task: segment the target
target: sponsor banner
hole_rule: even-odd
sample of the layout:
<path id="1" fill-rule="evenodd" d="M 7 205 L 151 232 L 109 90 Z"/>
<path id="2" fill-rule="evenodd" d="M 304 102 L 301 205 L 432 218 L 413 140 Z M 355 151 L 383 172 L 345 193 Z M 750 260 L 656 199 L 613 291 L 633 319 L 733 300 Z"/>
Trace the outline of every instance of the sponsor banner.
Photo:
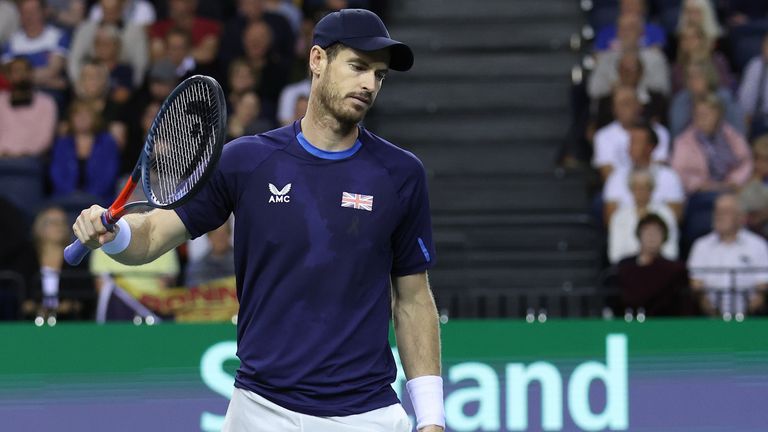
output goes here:
<path id="1" fill-rule="evenodd" d="M 449 431 L 763 431 L 767 429 L 763 408 L 768 392 L 768 320 L 749 320 L 740 323 L 711 320 L 651 320 L 641 323 L 572 320 L 532 324 L 506 321 L 452 321 L 442 327 L 446 416 Z M 233 375 L 239 361 L 235 356 L 236 327 L 230 324 L 164 324 L 155 326 L 68 324 L 38 328 L 26 323 L 0 326 L 0 407 L 1 431 L 219 431 L 232 389 Z M 405 377 L 401 367 L 393 385 L 408 412 L 412 412 L 404 387 Z"/>

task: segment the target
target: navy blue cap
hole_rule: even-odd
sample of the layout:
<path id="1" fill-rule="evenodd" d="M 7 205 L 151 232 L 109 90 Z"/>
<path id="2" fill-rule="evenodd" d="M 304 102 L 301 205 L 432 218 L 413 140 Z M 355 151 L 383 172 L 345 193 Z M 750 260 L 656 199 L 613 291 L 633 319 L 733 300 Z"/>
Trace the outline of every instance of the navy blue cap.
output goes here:
<path id="1" fill-rule="evenodd" d="M 412 67 L 414 60 L 412 50 L 405 44 L 390 38 L 389 33 L 380 18 L 373 12 L 363 9 L 344 9 L 328 14 L 318 22 L 314 29 L 313 44 L 326 48 L 337 42 L 349 47 L 362 51 L 374 51 L 390 47 L 390 61 L 389 68 L 398 71 L 407 71 Z"/>

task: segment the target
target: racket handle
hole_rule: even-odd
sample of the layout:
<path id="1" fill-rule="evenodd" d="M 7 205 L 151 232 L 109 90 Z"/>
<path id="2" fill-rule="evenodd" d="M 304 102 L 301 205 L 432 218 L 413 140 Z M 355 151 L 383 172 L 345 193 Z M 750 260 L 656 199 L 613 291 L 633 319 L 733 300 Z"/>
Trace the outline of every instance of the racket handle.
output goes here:
<path id="1" fill-rule="evenodd" d="M 79 239 L 77 239 L 64 249 L 64 257 L 67 263 L 73 266 L 77 265 L 87 256 L 91 249 L 81 243 Z M 107 218 L 109 213 L 106 210 L 101 217 L 102 223 L 109 232 L 114 231 L 114 224 L 109 222 Z"/>
<path id="2" fill-rule="evenodd" d="M 85 256 L 87 256 L 90 251 L 88 247 L 81 243 L 79 239 L 75 240 L 75 241 L 65 248 L 64 253 L 64 258 L 68 264 L 74 266 L 79 264 Z"/>

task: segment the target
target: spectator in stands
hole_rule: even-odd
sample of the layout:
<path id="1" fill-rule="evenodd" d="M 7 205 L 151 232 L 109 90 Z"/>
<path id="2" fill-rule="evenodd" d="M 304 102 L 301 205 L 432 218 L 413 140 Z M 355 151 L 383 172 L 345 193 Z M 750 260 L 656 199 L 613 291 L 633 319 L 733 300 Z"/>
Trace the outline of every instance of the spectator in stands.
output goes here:
<path id="1" fill-rule="evenodd" d="M 714 231 L 695 242 L 688 261 L 691 287 L 698 293 L 702 309 L 708 314 L 725 313 L 757 313 L 764 308 L 766 290 L 768 286 L 768 244 L 765 239 L 744 229 L 745 218 L 736 195 L 727 192 L 716 199 L 714 211 Z"/>
<path id="2" fill-rule="evenodd" d="M 763 44 L 762 50 L 762 54 L 752 59 L 746 67 L 738 93 L 739 97 L 739 102 L 744 113 L 746 114 L 750 132 L 749 136 L 753 138 L 768 132 L 768 34 L 766 34 Z"/>
<path id="3" fill-rule="evenodd" d="M 672 90 L 674 94 L 685 88 L 686 72 L 691 64 L 704 62 L 711 63 L 715 69 L 715 75 L 720 87 L 729 90 L 734 89 L 736 80 L 731 71 L 728 61 L 722 53 L 714 49 L 714 41 L 707 38 L 703 28 L 699 26 L 689 25 L 681 30 L 679 36 L 679 43 L 676 60 L 672 70 Z"/>
<path id="4" fill-rule="evenodd" d="M 306 81 L 309 82 L 308 76 L 309 66 L 308 60 L 310 51 L 313 44 L 313 35 L 315 22 L 311 19 L 304 19 L 302 23 L 296 44 L 294 50 L 294 58 L 290 82 Z"/>
<path id="5" fill-rule="evenodd" d="M 238 102 L 240 97 L 247 92 L 254 90 L 256 83 L 256 78 L 254 70 L 248 62 L 241 58 L 233 61 L 229 64 L 228 74 L 229 92 L 227 98 L 228 106 L 231 111 Z"/>
<path id="6" fill-rule="evenodd" d="M 665 237 L 661 252 L 664 257 L 671 260 L 678 259 L 678 247 L 677 220 L 675 214 L 665 202 L 660 200 L 652 201 L 653 195 L 656 188 L 654 174 L 648 169 L 635 169 L 630 173 L 628 181 L 632 199 L 632 204 L 622 203 L 610 218 L 608 242 L 608 256 L 610 263 L 615 264 L 627 257 L 636 255 L 640 250 L 640 246 L 636 232 L 638 221 L 649 214 L 657 215 L 665 222 Z"/>
<path id="7" fill-rule="evenodd" d="M 290 63 L 285 62 L 272 50 L 273 38 L 270 28 L 263 20 L 248 24 L 243 34 L 244 59 L 256 73 L 256 91 L 269 109 L 267 111 L 270 117 L 274 118 L 278 98 L 287 81 L 290 70 Z"/>
<path id="8" fill-rule="evenodd" d="M 721 27 L 717 21 L 717 17 L 710 1 L 711 0 L 685 0 L 685 1 L 678 20 L 678 34 L 681 34 L 686 27 L 691 26 L 702 28 L 709 42 L 714 44 L 723 34 Z"/>
<path id="9" fill-rule="evenodd" d="M 638 51 L 642 67 L 644 80 L 647 84 L 647 88 L 658 92 L 664 95 L 669 95 L 670 91 L 669 65 L 667 59 L 659 49 L 653 48 L 643 48 L 640 41 L 641 29 L 641 22 L 639 17 L 630 15 L 620 18 L 620 27 L 624 25 L 636 29 L 628 32 L 620 38 L 620 49 L 606 52 L 598 53 L 596 59 L 596 66 L 588 82 L 588 93 L 593 100 L 609 95 L 619 77 L 619 71 L 618 67 L 622 54 L 626 51 Z"/>
<path id="10" fill-rule="evenodd" d="M 768 238 L 768 133 L 756 139 L 753 144 L 754 168 L 752 177 L 749 181 L 741 190 L 739 195 L 741 207 L 746 212 L 748 228 Z"/>
<path id="11" fill-rule="evenodd" d="M 76 101 L 71 106 L 68 119 L 70 133 L 57 139 L 52 150 L 50 166 L 50 176 L 54 196 L 63 197 L 77 192 L 90 194 L 99 199 L 101 205 L 108 205 L 114 197 L 114 189 L 120 166 L 120 158 L 117 143 L 109 133 L 102 130 L 98 113 L 92 105 L 84 101 Z"/>
<path id="12" fill-rule="evenodd" d="M 86 12 L 86 0 L 46 0 L 47 9 L 46 13 L 52 20 L 53 24 L 69 32 L 72 30 L 84 20 Z"/>
<path id="13" fill-rule="evenodd" d="M 229 139 L 234 139 L 246 135 L 252 135 L 268 131 L 274 128 L 274 125 L 260 117 L 260 101 L 258 95 L 252 90 L 241 95 L 228 119 L 227 135 Z"/>
<path id="14" fill-rule="evenodd" d="M 607 179 L 613 170 L 623 168 L 631 168 L 631 161 L 629 152 L 630 140 L 628 128 L 641 118 L 641 107 L 634 88 L 625 86 L 620 86 L 615 89 L 613 96 L 613 109 L 616 120 L 597 131 L 594 140 L 594 154 L 592 163 L 595 168 L 599 170 L 603 180 Z M 658 138 L 658 145 L 654 151 L 652 159 L 657 162 L 666 162 L 669 156 L 669 149 L 670 141 L 669 134 L 663 126 L 655 123 L 653 128 Z"/>
<path id="15" fill-rule="evenodd" d="M 11 0 L 0 0 L 0 46 L 4 46 L 5 44 L 18 29 L 20 22 L 18 10 L 16 6 L 16 2 Z"/>
<path id="16" fill-rule="evenodd" d="M 206 234 L 210 243 L 210 249 L 204 257 L 198 260 L 189 263 L 186 269 L 185 282 L 187 286 L 193 287 L 213 280 L 235 276 L 234 259 L 234 252 L 231 237 L 231 229 L 229 221 L 217 229 Z"/>
<path id="17" fill-rule="evenodd" d="M 178 29 L 188 34 L 192 44 L 192 56 L 198 65 L 210 65 L 216 58 L 219 45 L 220 24 L 216 21 L 196 16 L 197 6 L 197 0 L 169 0 L 169 14 L 170 18 L 153 24 L 150 30 L 152 60 L 156 60 L 165 57 L 168 49 L 166 36 L 171 29 Z"/>
<path id="18" fill-rule="evenodd" d="M 752 168 L 752 162 L 749 147 L 744 137 L 723 119 L 724 115 L 723 105 L 715 95 L 710 94 L 695 101 L 694 108 L 693 123 L 675 140 L 672 166 L 680 176 L 688 194 L 699 192 L 721 192 L 729 190 L 737 190 L 749 179 Z"/>
<path id="19" fill-rule="evenodd" d="M 190 37 L 188 33 L 178 28 L 173 28 L 166 33 L 165 40 L 165 59 L 169 60 L 174 67 L 176 76 L 180 81 L 197 73 L 203 73 L 199 69 L 195 59 Z"/>
<path id="20" fill-rule="evenodd" d="M 299 109 L 299 102 L 303 97 L 304 101 L 308 100 L 311 81 L 308 79 L 286 86 L 280 96 L 278 107 L 278 120 L 280 125 L 283 126 L 290 124 L 297 119 L 297 112 L 302 112 L 306 112 L 306 103 L 305 101 L 303 109 Z"/>
<path id="21" fill-rule="evenodd" d="M 655 131 L 646 123 L 640 122 L 632 125 L 627 129 L 630 137 L 629 151 L 631 166 L 618 168 L 607 179 L 603 192 L 605 221 L 611 221 L 611 217 L 616 209 L 620 206 L 637 206 L 629 187 L 632 170 L 648 170 L 653 177 L 654 186 L 650 202 L 656 204 L 665 204 L 671 209 L 676 219 L 680 219 L 685 196 L 681 182 L 677 174 L 671 168 L 659 163 L 654 163 L 653 155 L 658 144 L 658 137 Z"/>
<path id="22" fill-rule="evenodd" d="M 47 94 L 33 90 L 32 69 L 29 59 L 22 57 L 13 60 L 6 65 L 6 73 L 11 86 L 9 91 L 0 92 L 0 157 L 6 158 L 11 157 L 40 156 L 50 147 L 55 129 L 57 114 L 57 108 L 52 98 Z"/>
<path id="23" fill-rule="evenodd" d="M 627 86 L 635 89 L 638 100 L 642 106 L 644 116 L 660 123 L 666 123 L 668 100 L 665 94 L 653 88 L 648 81 L 641 61 L 637 51 L 625 51 L 620 57 L 618 65 L 618 79 L 614 86 Z M 612 98 L 610 94 L 597 101 L 598 105 L 597 124 L 599 128 L 614 120 L 612 113 Z"/>
<path id="24" fill-rule="evenodd" d="M 121 54 L 121 40 L 119 31 L 116 27 L 109 25 L 105 25 L 98 29 L 96 35 L 94 43 L 94 59 L 98 62 L 106 66 L 109 71 L 109 98 L 119 104 L 123 104 L 127 103 L 135 86 L 134 73 L 130 65 L 121 62 L 120 58 Z"/>
<path id="25" fill-rule="evenodd" d="M 98 30 L 102 27 L 108 26 L 117 29 L 120 37 L 119 52 L 119 62 L 130 65 L 134 89 L 142 84 L 149 61 L 149 54 L 148 39 L 144 27 L 138 24 L 127 23 L 123 21 L 124 0 L 99 0 L 100 14 L 101 19 L 97 21 L 92 20 L 85 22 L 78 26 L 75 32 L 71 49 L 68 59 L 68 74 L 71 81 L 75 82 L 79 76 L 83 63 L 97 56 L 95 52 L 96 47 L 95 43 Z"/>
<path id="26" fill-rule="evenodd" d="M 727 25 L 732 28 L 746 25 L 752 22 L 768 18 L 768 3 L 762 1 L 748 0 L 719 0 L 718 3 L 722 8 Z"/>
<path id="27" fill-rule="evenodd" d="M 293 57 L 296 33 L 287 18 L 274 10 L 265 10 L 264 0 L 237 0 L 237 14 L 226 22 L 223 31 L 221 48 L 219 54 L 219 60 L 226 64 L 233 60 L 244 55 L 243 35 L 249 24 L 256 22 L 265 22 L 270 29 L 273 40 L 273 54 L 285 61 L 290 62 Z"/>
<path id="28" fill-rule="evenodd" d="M 59 104 L 64 102 L 64 91 L 67 87 L 67 82 L 63 74 L 69 45 L 69 38 L 65 32 L 47 23 L 45 17 L 43 0 L 21 0 L 18 4 L 20 15 L 21 28 L 13 34 L 3 50 L 2 58 L 5 63 L 16 57 L 22 56 L 28 59 L 34 69 L 33 80 L 36 86 L 52 94 Z"/>
<path id="29" fill-rule="evenodd" d="M 140 26 L 144 27 L 149 26 L 155 22 L 156 18 L 156 12 L 152 3 L 147 0 L 118 0 L 120 1 L 111 0 L 110 5 L 118 3 L 120 7 L 120 18 L 123 23 L 128 26 Z M 89 14 L 89 20 L 95 22 L 101 22 L 108 13 L 104 0 L 101 0 L 93 5 Z"/>
<path id="30" fill-rule="evenodd" d="M 741 109 L 734 99 L 730 90 L 718 83 L 717 71 L 710 61 L 706 60 L 690 63 L 687 68 L 686 87 L 677 93 L 672 101 L 669 114 L 669 120 L 670 132 L 673 137 L 680 135 L 690 124 L 693 110 L 694 100 L 702 98 L 711 93 L 716 95 L 723 105 L 725 112 L 725 121 L 736 129 L 739 133 L 744 134 L 746 125 Z"/>
<path id="31" fill-rule="evenodd" d="M 660 26 L 654 23 L 644 23 L 643 21 L 647 14 L 647 6 L 645 0 L 621 0 L 619 12 L 619 25 L 612 25 L 604 27 L 598 30 L 594 43 L 594 49 L 599 51 L 619 49 L 622 39 L 627 39 L 621 32 L 637 32 L 636 19 L 624 20 L 622 25 L 622 17 L 628 16 L 639 17 L 644 26 L 640 28 L 641 35 L 639 39 L 642 48 L 655 46 L 662 49 L 666 43 L 666 35 L 664 29 Z"/>
<path id="32" fill-rule="evenodd" d="M 643 310 L 647 316 L 672 316 L 690 314 L 691 310 L 688 283 L 688 275 L 685 267 L 682 263 L 667 259 L 662 255 L 663 247 L 669 240 L 669 226 L 663 218 L 653 213 L 648 213 L 640 219 L 634 232 L 639 242 L 639 247 L 636 255 L 622 260 L 618 265 L 618 281 L 621 292 L 622 311 L 629 308 L 635 311 Z"/>
<path id="33" fill-rule="evenodd" d="M 129 109 L 128 105 L 110 97 L 109 84 L 109 70 L 105 65 L 90 61 L 81 66 L 80 76 L 75 85 L 75 93 L 76 99 L 89 103 L 100 115 L 101 119 L 109 132 L 116 141 L 120 149 L 124 149 L 127 138 L 127 126 L 125 119 L 128 115 Z"/>

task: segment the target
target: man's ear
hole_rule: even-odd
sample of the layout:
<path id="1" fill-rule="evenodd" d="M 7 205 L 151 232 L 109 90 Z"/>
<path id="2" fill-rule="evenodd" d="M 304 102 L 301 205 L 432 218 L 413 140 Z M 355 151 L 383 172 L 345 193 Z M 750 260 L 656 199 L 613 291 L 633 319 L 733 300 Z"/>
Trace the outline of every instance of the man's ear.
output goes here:
<path id="1" fill-rule="evenodd" d="M 311 73 L 315 76 L 319 76 L 324 70 L 327 65 L 327 55 L 325 50 L 318 45 L 314 45 L 311 49 L 309 55 L 309 66 Z"/>

